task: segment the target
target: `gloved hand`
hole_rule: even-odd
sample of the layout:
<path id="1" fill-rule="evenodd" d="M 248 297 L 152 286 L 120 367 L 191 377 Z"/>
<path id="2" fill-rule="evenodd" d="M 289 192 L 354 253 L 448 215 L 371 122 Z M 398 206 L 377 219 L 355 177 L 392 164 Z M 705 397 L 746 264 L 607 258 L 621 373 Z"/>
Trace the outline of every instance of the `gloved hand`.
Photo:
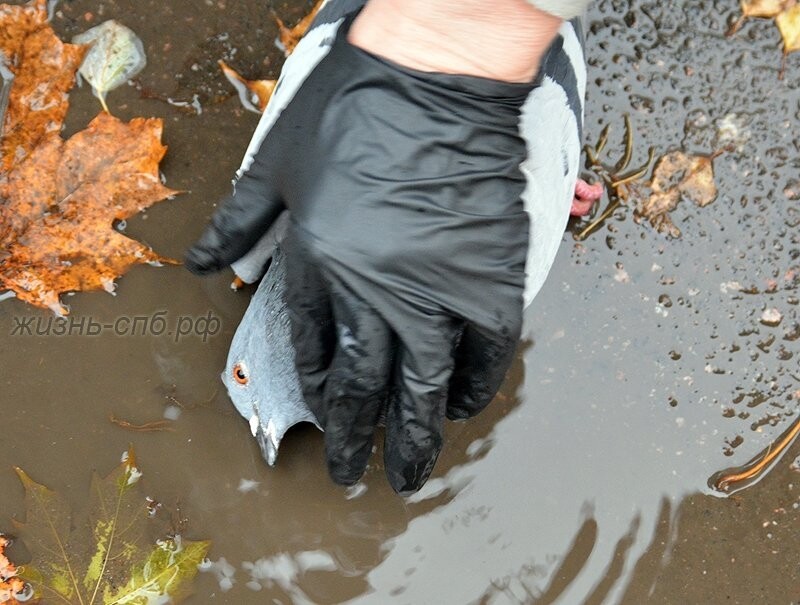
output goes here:
<path id="1" fill-rule="evenodd" d="M 527 152 L 518 132 L 519 110 L 533 86 L 474 77 L 425 73 L 401 67 L 352 46 L 346 39 L 352 17 L 340 26 L 330 51 L 307 78 L 267 134 L 248 169 L 236 184 L 234 194 L 219 208 L 206 232 L 187 254 L 186 264 L 194 273 L 205 274 L 230 265 L 251 248 L 284 208 L 290 209 L 291 223 L 284 244 L 288 277 L 287 301 L 292 316 L 297 366 L 306 401 L 324 429 L 329 471 L 336 483 L 354 484 L 364 473 L 380 414 L 386 409 L 385 469 L 392 488 L 403 494 L 418 490 L 425 483 L 442 448 L 443 418 L 465 419 L 481 411 L 495 395 L 511 362 L 520 332 L 529 223 L 520 198 L 526 183 L 519 167 Z"/>

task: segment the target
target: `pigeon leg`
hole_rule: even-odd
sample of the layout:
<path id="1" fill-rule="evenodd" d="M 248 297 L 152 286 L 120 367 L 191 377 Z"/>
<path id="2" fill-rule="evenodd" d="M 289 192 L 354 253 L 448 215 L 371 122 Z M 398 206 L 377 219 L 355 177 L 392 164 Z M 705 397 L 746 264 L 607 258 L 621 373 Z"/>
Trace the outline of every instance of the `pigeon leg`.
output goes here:
<path id="1" fill-rule="evenodd" d="M 590 213 L 593 204 L 602 198 L 604 191 L 604 187 L 602 182 L 598 182 L 590 185 L 582 179 L 578 179 L 575 188 L 575 193 L 570 212 L 571 216 L 584 216 Z"/>

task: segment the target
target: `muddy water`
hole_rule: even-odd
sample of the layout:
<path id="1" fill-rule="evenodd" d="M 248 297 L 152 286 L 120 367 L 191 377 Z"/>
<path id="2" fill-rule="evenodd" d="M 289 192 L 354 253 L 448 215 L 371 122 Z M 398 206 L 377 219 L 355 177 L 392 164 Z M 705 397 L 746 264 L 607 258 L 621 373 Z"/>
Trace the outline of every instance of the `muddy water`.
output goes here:
<path id="1" fill-rule="evenodd" d="M 161 336 L 12 336 L 16 317 L 50 317 L 13 300 L 0 303 L 0 406 L 5 430 L 0 445 L 0 529 L 24 514 L 21 488 L 11 468 L 20 465 L 39 481 L 66 494 L 78 512 L 85 502 L 91 470 L 109 471 L 130 442 L 138 451 L 145 492 L 188 520 L 185 536 L 212 539 L 213 570 L 199 575 L 191 603 L 628 603 L 789 603 L 799 601 L 800 477 L 791 465 L 800 448 L 790 449 L 766 479 L 728 499 L 715 496 L 706 484 L 713 472 L 747 462 L 785 430 L 798 413 L 800 229 L 800 58 L 791 56 L 782 82 L 778 32 L 769 22 L 753 22 L 730 40 L 722 35 L 737 10 L 730 2 L 595 1 L 588 19 L 589 91 L 586 128 L 590 141 L 610 122 L 612 159 L 621 152 L 622 115 L 630 112 L 636 132 L 635 164 L 644 160 L 648 145 L 708 154 L 724 144 L 720 129 L 729 124 L 737 148 L 714 161 L 720 198 L 702 210 L 684 201 L 673 215 L 684 236 L 672 241 L 635 222 L 625 207 L 588 241 L 577 244 L 568 232 L 548 284 L 528 312 L 527 339 L 502 393 L 486 413 L 471 423 L 448 426 L 448 445 L 430 483 L 407 502 L 390 493 L 377 455 L 358 489 L 343 491 L 327 481 L 319 432 L 301 426 L 286 437 L 277 469 L 266 468 L 244 422 L 233 412 L 217 376 L 249 293 L 231 293 L 227 274 L 200 281 L 179 268 L 138 267 L 120 280 L 116 296 L 93 292 L 66 298 L 74 317 L 104 323 L 162 312 L 171 329 L 181 317 L 219 317 L 220 331 L 212 338 Z M 248 1 L 98 2 L 77 0 L 59 5 L 54 25 L 66 38 L 105 18 L 118 18 L 143 36 L 150 62 L 135 86 L 110 93 L 109 106 L 120 117 L 161 116 L 170 150 L 162 168 L 169 186 L 187 192 L 129 221 L 124 231 L 167 255 L 178 256 L 193 241 L 227 187 L 258 117 L 242 110 L 215 67 L 221 57 L 251 77 L 273 75 L 280 63 L 268 4 Z M 66 135 L 83 127 L 100 107 L 86 88 L 74 91 Z M 109 422 L 109 414 L 136 424 L 162 419 L 165 413 L 178 415 L 167 432 L 135 433 Z M 304 12 L 306 3 L 274 4 L 290 21 Z M 774 327 L 760 322 L 765 309 L 777 309 L 783 319 Z M 165 101 L 201 106 L 201 113 Z"/>

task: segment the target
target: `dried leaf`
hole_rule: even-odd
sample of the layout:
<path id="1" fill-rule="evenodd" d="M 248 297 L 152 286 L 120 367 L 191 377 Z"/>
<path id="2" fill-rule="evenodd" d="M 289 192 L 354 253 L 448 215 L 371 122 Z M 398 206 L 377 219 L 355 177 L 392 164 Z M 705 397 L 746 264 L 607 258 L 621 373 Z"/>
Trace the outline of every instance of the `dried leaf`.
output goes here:
<path id="1" fill-rule="evenodd" d="M 16 469 L 26 493 L 26 522 L 16 524 L 23 540 L 33 554 L 33 561 L 23 572 L 23 578 L 33 586 L 36 596 L 44 602 L 63 602 L 82 605 L 113 604 L 145 605 L 157 602 L 174 602 L 187 595 L 187 587 L 209 547 L 209 542 L 189 542 L 178 537 L 149 546 L 143 537 L 148 520 L 146 504 L 136 488 L 140 475 L 133 452 L 129 451 L 119 466 L 105 480 L 95 474 L 92 480 L 89 523 L 77 523 L 73 529 L 70 509 L 63 497 L 34 481 L 20 469 Z"/>
<path id="2" fill-rule="evenodd" d="M 162 120 L 137 118 L 126 124 L 106 113 L 100 113 L 89 125 L 66 142 L 56 134 L 48 135 L 29 156 L 11 172 L 4 186 L 0 186 L 0 289 L 13 289 L 20 299 L 38 306 L 52 308 L 57 314 L 67 314 L 67 309 L 59 302 L 59 294 L 68 291 L 102 289 L 113 291 L 115 279 L 137 263 L 173 262 L 158 255 L 146 246 L 126 237 L 112 228 L 113 220 L 122 220 L 177 192 L 162 185 L 157 167 L 167 148 L 160 143 Z"/>
<path id="3" fill-rule="evenodd" d="M 741 0 L 740 5 L 744 17 L 767 18 L 771 18 L 775 17 L 789 6 L 794 4 L 794 0 Z"/>
<path id="4" fill-rule="evenodd" d="M 100 100 L 104 110 L 108 112 L 105 97 L 107 92 L 123 84 L 140 72 L 146 66 L 146 58 L 142 42 L 132 30 L 114 20 L 109 20 L 74 37 L 73 44 L 88 45 L 89 49 L 78 71 L 90 84 L 96 97 Z"/>
<path id="5" fill-rule="evenodd" d="M 784 65 L 786 55 L 800 49 L 800 5 L 797 0 L 740 0 L 742 15 L 730 30 L 729 34 L 735 33 L 747 18 L 769 18 L 774 19 L 779 29 L 784 45 Z M 780 75 L 782 79 L 784 66 L 782 66 Z"/>
<path id="6" fill-rule="evenodd" d="M 285 55 L 289 56 L 296 46 L 299 41 L 309 28 L 314 18 L 321 7 L 325 0 L 318 0 L 309 13 L 305 16 L 292 28 L 288 28 L 284 23 L 277 15 L 272 14 L 279 28 L 279 37 L 277 41 L 279 48 L 284 51 Z"/>
<path id="7" fill-rule="evenodd" d="M 776 22 L 780 31 L 783 41 L 785 54 L 800 50 L 800 4 L 799 4 L 783 12 L 776 17 Z"/>
<path id="8" fill-rule="evenodd" d="M 676 151 L 663 156 L 656 164 L 651 181 L 648 186 L 651 193 L 647 199 L 638 203 L 636 213 L 638 218 L 647 220 L 661 232 L 665 232 L 675 237 L 680 236 L 680 230 L 674 225 L 669 214 L 683 198 L 689 199 L 702 208 L 716 199 L 717 191 L 714 181 L 713 166 L 713 157 L 691 156 L 680 151 Z"/>
<path id="9" fill-rule="evenodd" d="M 29 585 L 17 576 L 17 568 L 6 556 L 4 552 L 10 541 L 2 534 L 0 534 L 0 604 L 7 605 L 18 605 L 22 602 L 27 601 L 30 597 Z"/>
<path id="10" fill-rule="evenodd" d="M 36 0 L 24 6 L 0 5 L 0 50 L 5 56 L 9 69 L 15 76 L 10 92 L 9 104 L 0 141 L 0 188 L 7 172 L 26 157 L 45 135 L 60 132 L 68 107 L 68 92 L 74 84 L 74 74 L 83 57 L 85 49 L 79 46 L 62 43 L 47 23 L 46 0 Z"/>
<path id="11" fill-rule="evenodd" d="M 157 167 L 167 148 L 160 144 L 161 120 L 134 119 L 127 125 L 105 114 L 97 117 L 86 129 L 65 142 L 58 136 L 68 107 L 68 93 L 86 48 L 60 42 L 47 23 L 46 0 L 37 0 L 25 6 L 0 5 L 0 51 L 7 57 L 14 79 L 0 147 L 0 290 L 10 289 L 23 301 L 66 315 L 67 309 L 59 302 L 59 293 L 102 288 L 113 292 L 115 279 L 136 263 L 166 261 L 147 247 L 112 230 L 113 220 L 122 220 L 175 193 L 161 183 Z"/>
<path id="12" fill-rule="evenodd" d="M 224 74 L 228 80 L 236 89 L 242 104 L 246 109 L 259 113 L 264 111 L 271 97 L 278 80 L 247 80 L 227 65 L 224 61 L 220 60 L 219 64 Z"/>
<path id="13" fill-rule="evenodd" d="M 219 64 L 225 76 L 237 91 L 241 102 L 245 109 L 259 113 L 264 111 L 273 93 L 278 80 L 247 80 L 220 59 Z M 308 14 L 296 25 L 292 28 L 286 27 L 283 21 L 273 12 L 273 16 L 279 28 L 278 46 L 284 51 L 285 56 L 289 56 L 312 23 L 324 0 L 319 0 Z"/>

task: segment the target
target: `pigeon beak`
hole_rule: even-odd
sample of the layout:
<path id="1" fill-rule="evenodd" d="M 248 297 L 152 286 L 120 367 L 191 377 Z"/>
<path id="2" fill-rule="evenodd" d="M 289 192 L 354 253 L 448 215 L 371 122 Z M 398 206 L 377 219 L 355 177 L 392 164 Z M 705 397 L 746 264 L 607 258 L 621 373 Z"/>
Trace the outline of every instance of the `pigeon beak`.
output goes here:
<path id="1" fill-rule="evenodd" d="M 264 424 L 258 423 L 254 435 L 259 445 L 264 459 L 270 466 L 274 466 L 277 459 L 280 440 L 275 425 L 270 418 L 265 429 Z"/>

